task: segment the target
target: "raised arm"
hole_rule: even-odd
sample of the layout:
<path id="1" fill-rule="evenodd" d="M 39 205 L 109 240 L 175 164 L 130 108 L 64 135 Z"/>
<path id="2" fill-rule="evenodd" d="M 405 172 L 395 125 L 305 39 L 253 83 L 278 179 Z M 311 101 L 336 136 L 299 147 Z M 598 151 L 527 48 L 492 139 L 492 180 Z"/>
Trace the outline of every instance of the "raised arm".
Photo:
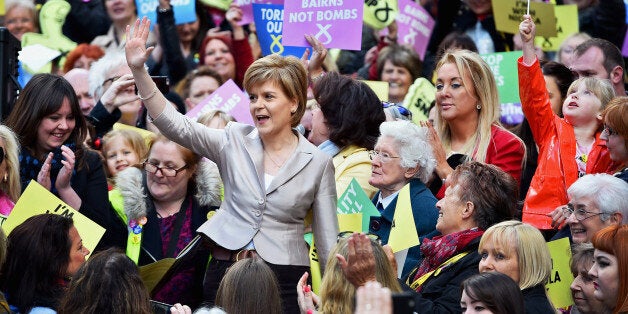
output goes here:
<path id="1" fill-rule="evenodd" d="M 127 63 L 131 70 L 138 90 L 138 95 L 147 109 L 150 117 L 154 118 L 160 115 L 166 106 L 167 100 L 163 94 L 158 89 L 153 81 L 144 65 L 151 53 L 154 47 L 146 47 L 146 45 L 150 30 L 150 21 L 145 17 L 141 20 L 137 19 L 131 33 L 131 27 L 127 24 L 126 33 L 127 40 L 125 50 Z"/>
<path id="2" fill-rule="evenodd" d="M 537 57 L 535 53 L 534 40 L 536 30 L 535 29 L 535 25 L 530 15 L 523 15 L 524 20 L 520 23 L 519 30 L 520 36 L 522 41 L 523 59 L 524 64 L 528 66 L 533 64 Z"/>

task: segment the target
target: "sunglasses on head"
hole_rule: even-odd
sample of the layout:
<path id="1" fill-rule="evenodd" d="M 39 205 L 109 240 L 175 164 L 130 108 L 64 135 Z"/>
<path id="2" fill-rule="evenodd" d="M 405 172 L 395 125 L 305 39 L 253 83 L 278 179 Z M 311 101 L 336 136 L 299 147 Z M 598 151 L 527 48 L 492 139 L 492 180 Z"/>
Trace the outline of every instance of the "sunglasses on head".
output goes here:
<path id="1" fill-rule="evenodd" d="M 406 108 L 402 106 L 396 104 L 383 101 L 382 104 L 384 109 L 385 108 L 393 108 L 397 110 L 400 114 L 407 118 L 411 118 L 412 116 L 411 112 Z"/>

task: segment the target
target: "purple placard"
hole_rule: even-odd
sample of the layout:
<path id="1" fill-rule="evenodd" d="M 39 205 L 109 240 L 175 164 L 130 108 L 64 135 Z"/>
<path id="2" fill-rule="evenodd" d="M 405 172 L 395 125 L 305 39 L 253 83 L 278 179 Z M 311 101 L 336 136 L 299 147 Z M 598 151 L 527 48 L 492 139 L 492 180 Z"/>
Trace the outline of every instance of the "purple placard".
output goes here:
<path id="1" fill-rule="evenodd" d="M 186 115 L 194 120 L 196 120 L 200 115 L 213 109 L 218 109 L 230 114 L 239 122 L 254 125 L 249 109 L 249 100 L 245 93 L 242 92 L 234 82 L 230 79 L 210 95 L 204 99 L 191 110 L 186 113 Z"/>
<path id="2" fill-rule="evenodd" d="M 624 57 L 628 57 L 628 28 L 624 39 L 622 50 L 622 54 Z"/>
<path id="3" fill-rule="evenodd" d="M 250 24 L 254 22 L 254 17 L 252 4 L 276 4 L 283 5 L 284 0 L 235 0 L 240 7 L 242 11 L 243 15 L 242 20 L 237 24 L 241 25 L 245 25 Z"/>
<path id="4" fill-rule="evenodd" d="M 294 0 L 290 1 L 285 1 L 284 8 L 283 36 L 282 40 L 283 44 L 288 46 L 311 47 L 303 35 L 308 34 L 313 35 L 328 48 L 337 48 L 349 50 L 361 50 L 361 43 L 364 3 L 361 1 L 344 1 L 340 0 L 334 1 L 306 0 Z"/>
<path id="5" fill-rule="evenodd" d="M 416 3 L 409 0 L 398 0 L 399 11 L 396 17 L 398 28 L 398 43 L 412 46 L 419 55 L 422 61 L 423 60 L 429 40 L 433 30 L 435 23 L 434 19 L 430 15 L 423 7 Z"/>

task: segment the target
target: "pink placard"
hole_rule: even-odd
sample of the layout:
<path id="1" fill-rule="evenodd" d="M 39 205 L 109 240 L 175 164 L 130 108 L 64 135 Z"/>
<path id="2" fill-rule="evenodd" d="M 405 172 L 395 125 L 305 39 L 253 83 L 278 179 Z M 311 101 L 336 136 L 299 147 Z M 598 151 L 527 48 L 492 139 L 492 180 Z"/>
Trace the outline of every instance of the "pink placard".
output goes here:
<path id="1" fill-rule="evenodd" d="M 242 20 L 237 24 L 242 25 L 252 24 L 254 21 L 252 4 L 283 4 L 285 0 L 234 0 L 240 7 L 242 11 L 243 15 Z"/>
<path id="2" fill-rule="evenodd" d="M 355 0 L 351 1 L 335 0 L 293 0 L 284 2 L 283 33 L 282 43 L 287 46 L 308 47 L 310 46 L 303 35 L 309 34 L 314 36 L 328 48 L 337 48 L 349 50 L 361 50 L 361 37 L 363 18 L 363 12 L 364 2 Z"/>
<path id="3" fill-rule="evenodd" d="M 204 99 L 191 110 L 186 113 L 187 116 L 195 120 L 204 113 L 214 109 L 218 109 L 230 114 L 239 122 L 254 125 L 249 109 L 249 101 L 247 95 L 239 89 L 237 85 L 230 79 L 210 95 Z"/>
<path id="4" fill-rule="evenodd" d="M 413 47 L 420 57 L 423 60 L 435 23 L 434 19 L 430 15 L 421 5 L 409 0 L 398 0 L 399 7 L 399 11 L 396 17 L 398 28 L 398 43 L 404 45 L 409 45 Z"/>

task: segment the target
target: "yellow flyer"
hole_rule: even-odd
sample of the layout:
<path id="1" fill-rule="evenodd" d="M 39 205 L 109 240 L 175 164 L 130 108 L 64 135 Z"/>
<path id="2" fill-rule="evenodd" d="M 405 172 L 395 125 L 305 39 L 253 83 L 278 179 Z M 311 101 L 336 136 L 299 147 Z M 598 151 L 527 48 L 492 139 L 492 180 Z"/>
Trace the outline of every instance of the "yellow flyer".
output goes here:
<path id="1" fill-rule="evenodd" d="M 8 218 L 1 226 L 7 235 L 17 226 L 29 218 L 36 215 L 48 213 L 61 215 L 72 218 L 85 246 L 92 252 L 104 234 L 105 229 L 91 220 L 62 201 L 34 180 L 32 180 L 20 197 Z"/>
<path id="2" fill-rule="evenodd" d="M 395 253 L 409 248 L 420 244 L 416 228 L 412 211 L 410 197 L 410 184 L 406 184 L 399 192 L 388 243 Z"/>
<path id="3" fill-rule="evenodd" d="M 358 232 L 358 233 L 363 231 L 362 222 L 362 213 L 354 213 L 352 214 L 337 214 L 338 218 L 339 230 L 340 232 L 349 231 Z"/>
<path id="4" fill-rule="evenodd" d="M 208 6 L 220 9 L 225 11 L 229 9 L 230 4 L 234 1 L 230 0 L 200 0 L 200 2 Z"/>
<path id="5" fill-rule="evenodd" d="M 578 14 L 577 5 L 559 5 L 555 6 L 555 13 L 557 21 L 556 26 L 557 37 L 549 37 L 537 36 L 535 39 L 535 44 L 543 49 L 543 51 L 557 51 L 559 48 L 561 43 L 569 36 L 578 32 L 579 28 Z"/>
<path id="6" fill-rule="evenodd" d="M 503 32 L 513 34 L 518 34 L 519 30 L 519 25 L 522 20 L 522 16 L 527 13 L 527 9 L 528 1 L 524 0 L 502 0 L 498 1 L 492 1 L 492 6 L 494 14 L 496 29 Z M 551 37 L 556 37 L 556 19 L 554 11 L 554 5 L 549 3 L 530 1 L 530 7 L 529 12 L 533 19 L 536 25 L 536 32 L 538 36 Z"/>
<path id="7" fill-rule="evenodd" d="M 570 306 L 574 303 L 572 297 L 570 286 L 574 279 L 570 269 L 570 264 L 571 252 L 569 238 L 561 238 L 547 243 L 552 259 L 552 269 L 546 288 L 548 296 L 556 308 L 562 308 Z"/>
<path id="8" fill-rule="evenodd" d="M 398 11 L 398 4 L 397 0 L 364 0 L 364 6 L 363 17 L 364 23 L 376 29 L 383 29 L 394 21 L 397 15 Z"/>
<path id="9" fill-rule="evenodd" d="M 378 97 L 380 101 L 388 101 L 389 93 L 389 84 L 388 82 L 378 81 L 366 80 L 361 81 L 363 82 L 369 86 L 375 93 Z"/>

